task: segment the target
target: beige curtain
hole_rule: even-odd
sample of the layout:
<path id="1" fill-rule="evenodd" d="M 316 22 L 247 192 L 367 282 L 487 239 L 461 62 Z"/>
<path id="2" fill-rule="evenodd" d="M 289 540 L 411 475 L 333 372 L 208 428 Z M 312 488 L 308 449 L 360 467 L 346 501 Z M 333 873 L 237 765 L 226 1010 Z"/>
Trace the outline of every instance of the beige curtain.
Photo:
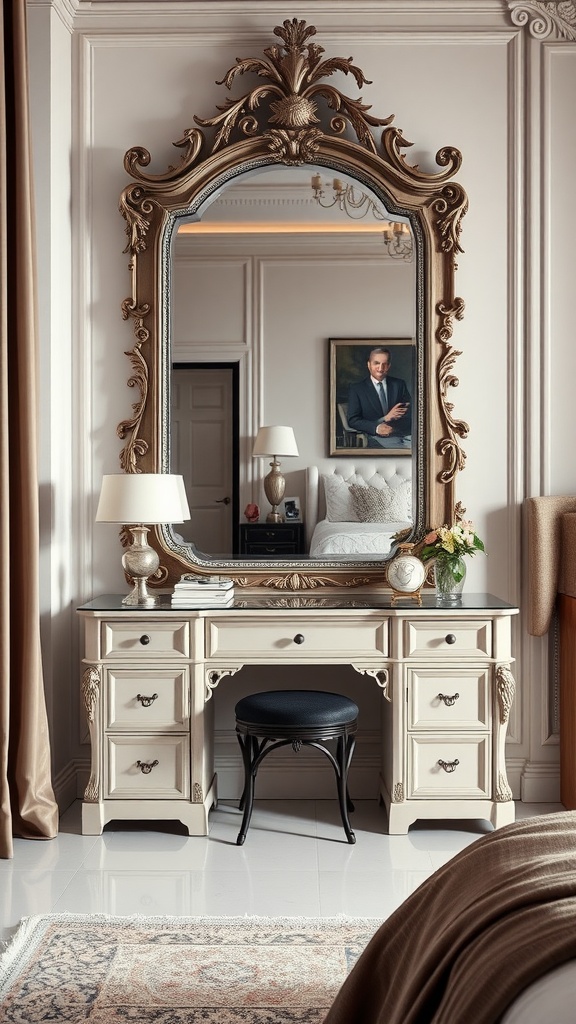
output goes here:
<path id="1" fill-rule="evenodd" d="M 1 333 L 0 376 L 0 525 L 1 531 L 0 578 L 0 857 L 13 857 L 13 835 L 30 838 L 53 838 L 57 832 L 58 814 L 51 785 L 50 752 L 40 653 L 38 576 L 39 556 L 36 396 L 36 332 L 33 215 L 29 135 L 25 0 L 3 0 L 1 33 L 3 75 L 0 79 L 0 329 Z"/>

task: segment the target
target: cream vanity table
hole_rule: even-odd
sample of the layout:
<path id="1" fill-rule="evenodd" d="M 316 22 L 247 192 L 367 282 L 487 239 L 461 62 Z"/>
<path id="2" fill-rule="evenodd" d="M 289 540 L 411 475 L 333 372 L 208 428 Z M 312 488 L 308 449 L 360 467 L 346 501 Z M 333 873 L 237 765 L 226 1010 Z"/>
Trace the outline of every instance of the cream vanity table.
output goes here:
<path id="1" fill-rule="evenodd" d="M 217 794 L 213 749 L 213 713 L 217 687 L 231 685 L 244 664 L 348 664 L 382 688 L 381 796 L 388 812 L 390 834 L 405 833 L 418 818 L 487 818 L 497 827 L 514 820 L 514 806 L 505 768 L 505 735 L 515 687 L 511 669 L 511 618 L 518 610 L 491 595 L 465 595 L 458 609 L 437 608 L 434 593 L 423 595 L 423 604 L 391 607 L 389 594 L 307 597 L 299 610 L 297 597 L 248 595 L 227 611 L 171 609 L 169 596 L 155 609 L 129 610 L 118 596 L 99 597 L 78 609 L 84 627 L 85 651 L 82 687 L 92 746 L 91 774 L 83 802 L 83 834 L 99 834 L 110 819 L 180 819 L 195 836 L 208 834 L 209 813 Z"/>
<path id="2" fill-rule="evenodd" d="M 148 533 L 160 563 L 153 582 L 167 592 L 186 573 L 227 575 L 237 583 L 235 607 L 223 611 L 171 609 L 169 596 L 152 610 L 124 607 L 119 597 L 101 597 L 79 609 L 84 629 L 83 692 L 92 743 L 92 770 L 83 805 L 83 830 L 97 835 L 111 818 L 181 818 L 192 834 L 207 834 L 209 810 L 216 798 L 213 744 L 213 713 L 217 687 L 230 686 L 244 664 L 348 664 L 382 689 L 381 796 L 388 810 L 390 831 L 402 833 L 419 817 L 487 817 L 497 826 L 513 820 L 512 795 L 506 778 L 504 742 L 514 686 L 511 670 L 511 618 L 518 609 L 488 595 L 465 595 L 458 609 L 438 609 L 433 592 L 423 594 L 422 604 L 395 602 L 382 589 L 386 557 L 381 546 L 309 558 L 302 552 L 268 559 L 205 554 L 161 524 Z M 419 543 L 429 530 L 466 514 L 456 499 L 455 481 L 467 458 L 461 446 L 469 426 L 456 416 L 450 390 L 458 384 L 452 333 L 465 308 L 454 284 L 467 194 L 454 177 L 461 165 L 461 152 L 449 145 L 411 165 L 407 139 L 390 114 L 377 118 L 357 96 L 348 96 L 338 86 L 371 84 L 350 58 L 324 57 L 313 26 L 294 18 L 273 29 L 276 42 L 257 57 L 239 58 L 218 85 L 237 93 L 241 74 L 248 91 L 221 99 L 212 118 L 196 116 L 177 143 L 181 157 L 162 174 L 147 172 L 152 156 L 141 145 L 126 152 L 123 165 L 132 179 L 121 195 L 131 287 L 121 311 L 134 330 L 130 359 L 131 412 L 116 427 L 124 445 L 119 460 L 124 473 L 185 473 L 195 461 L 179 466 L 176 416 L 172 407 L 173 365 L 182 359 L 175 316 L 191 281 L 177 262 L 187 228 L 199 220 L 210 235 L 210 220 L 226 219 L 218 200 L 252 206 L 256 194 L 269 212 L 280 194 L 313 211 L 304 235 L 323 232 L 325 211 L 318 212 L 309 183 L 332 182 L 313 191 L 321 199 L 325 188 L 378 210 L 383 242 L 371 257 L 370 291 L 347 284 L 346 304 L 356 304 L 353 323 L 382 323 L 368 317 L 393 301 L 396 336 L 411 353 L 405 373 L 412 400 L 411 442 L 403 450 L 329 446 L 328 454 L 385 464 L 387 481 L 411 480 L 410 542 Z M 300 319 L 298 377 L 266 406 L 266 382 L 285 362 L 285 343 L 278 352 L 274 317 L 242 316 L 249 327 L 236 347 L 204 340 L 228 335 L 191 310 L 185 324 L 199 320 L 201 333 L 184 351 L 188 362 L 236 360 L 241 365 L 237 423 L 239 484 L 234 499 L 238 508 L 257 500 L 260 484 L 250 441 L 272 413 L 300 427 L 309 447 L 304 463 L 293 464 L 299 473 L 326 457 L 325 438 L 335 436 L 336 411 L 352 379 L 335 380 L 328 400 L 325 349 L 339 314 L 328 315 L 333 286 L 306 298 L 321 311 Z M 280 321 L 303 300 L 290 282 L 291 259 L 285 264 Z M 345 231 L 333 247 L 352 266 L 358 255 L 365 269 L 365 248 L 348 250 Z M 215 515 L 221 500 L 192 511 L 195 521 Z M 366 327 L 363 337 L 378 336 L 385 327 Z M 256 267 L 252 273 L 260 289 L 267 277 Z M 317 329 L 321 312 L 327 315 L 325 337 Z M 353 372 L 365 376 L 367 354 Z M 220 280 L 211 263 L 210 282 Z M 198 295 L 204 280 L 193 278 Z"/>

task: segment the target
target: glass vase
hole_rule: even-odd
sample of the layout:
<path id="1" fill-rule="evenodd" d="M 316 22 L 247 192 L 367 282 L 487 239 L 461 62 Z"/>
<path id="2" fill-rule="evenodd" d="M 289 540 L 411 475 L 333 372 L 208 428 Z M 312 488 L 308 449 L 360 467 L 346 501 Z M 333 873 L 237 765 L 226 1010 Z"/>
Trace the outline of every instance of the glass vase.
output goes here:
<path id="1" fill-rule="evenodd" d="M 436 603 L 441 606 L 454 606 L 461 603 L 461 598 L 466 576 L 466 564 L 463 558 L 456 555 L 438 554 L 435 564 Z"/>

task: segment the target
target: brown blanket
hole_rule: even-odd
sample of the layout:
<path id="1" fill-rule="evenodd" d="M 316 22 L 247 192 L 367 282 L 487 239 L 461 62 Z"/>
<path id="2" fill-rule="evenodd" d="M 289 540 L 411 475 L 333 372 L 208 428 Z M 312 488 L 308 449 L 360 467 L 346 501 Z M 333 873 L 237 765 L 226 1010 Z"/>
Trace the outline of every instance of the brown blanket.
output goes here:
<path id="1" fill-rule="evenodd" d="M 377 931 L 339 992 L 324 1024 L 496 1024 L 512 1001 L 529 984 L 555 966 L 576 956 L 576 812 L 564 812 L 512 823 L 477 840 L 423 883 Z"/>

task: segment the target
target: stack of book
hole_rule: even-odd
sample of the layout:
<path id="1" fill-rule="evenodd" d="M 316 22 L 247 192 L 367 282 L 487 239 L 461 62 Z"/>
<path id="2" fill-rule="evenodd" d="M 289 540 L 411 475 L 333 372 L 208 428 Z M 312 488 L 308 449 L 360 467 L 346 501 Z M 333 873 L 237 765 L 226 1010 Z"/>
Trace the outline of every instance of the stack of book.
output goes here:
<path id="1" fill-rule="evenodd" d="M 232 606 L 234 601 L 234 583 L 232 579 L 224 576 L 215 575 L 203 577 L 192 574 L 184 574 L 179 582 L 175 584 L 171 602 L 172 607 L 201 608 L 226 608 Z"/>

